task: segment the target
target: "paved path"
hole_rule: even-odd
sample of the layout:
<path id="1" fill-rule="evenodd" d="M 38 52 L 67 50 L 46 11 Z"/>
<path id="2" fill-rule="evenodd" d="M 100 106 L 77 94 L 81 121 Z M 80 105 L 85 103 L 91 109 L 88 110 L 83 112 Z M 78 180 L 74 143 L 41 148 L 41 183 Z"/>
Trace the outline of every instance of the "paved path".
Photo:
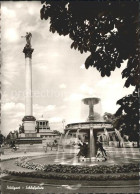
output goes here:
<path id="1" fill-rule="evenodd" d="M 41 152 L 43 153 L 37 152 L 27 152 L 29 153 L 20 152 L 22 153 L 18 152 L 6 152 L 5 154 L 1 156 L 1 169 L 4 170 L 16 171 L 19 172 L 19 171 L 24 172 L 28 172 L 33 171 L 35 170 L 23 168 L 19 166 L 18 166 L 15 164 L 16 158 L 20 158 L 24 156 L 25 157 L 30 157 L 32 158 L 45 156 L 49 154 L 54 154 L 57 152 L 55 151 L 50 151 L 47 153 Z M 0 178 L 1 177 L 5 176 L 5 174 L 0 174 Z"/>
<path id="2" fill-rule="evenodd" d="M 64 157 L 65 153 L 61 152 L 57 155 L 55 154 L 58 153 L 54 150 L 52 151 L 48 151 L 47 153 L 41 152 L 30 152 L 26 153 L 22 152 L 23 153 L 17 152 L 6 152 L 1 158 L 2 160 L 6 160 L 8 161 L 3 161 L 1 167 L 2 165 L 2 169 L 12 170 L 17 171 L 31 171 L 31 170 L 16 166 L 14 163 L 15 163 L 15 160 L 9 160 L 9 161 L 6 159 L 12 158 L 16 158 L 25 156 L 30 157 L 33 162 L 44 164 L 52 164 L 52 161 L 58 164 L 63 162 L 62 157 Z M 127 163 L 134 162 L 138 163 L 140 159 L 139 151 L 137 148 L 118 148 L 119 149 L 113 148 L 106 148 L 108 156 L 108 160 L 105 162 L 96 162 L 96 166 L 98 164 L 103 165 L 122 164 Z M 73 159 L 73 154 L 71 154 L 71 156 L 72 157 L 68 158 L 68 164 L 72 164 L 74 160 Z M 72 150 L 67 150 L 68 153 L 72 153 L 71 151 Z M 133 149 L 133 153 L 132 150 L 132 149 Z M 33 159 L 36 158 L 38 159 Z M 49 158 L 48 156 L 49 154 Z M 64 161 L 65 163 L 65 160 Z"/>
<path id="3" fill-rule="evenodd" d="M 84 194 L 91 193 L 139 193 L 139 187 L 140 186 L 136 185 L 135 186 L 131 184 L 131 180 L 130 182 L 129 180 L 130 184 L 126 186 L 125 185 L 121 186 L 112 186 L 108 184 L 110 183 L 106 181 L 108 186 L 96 186 L 96 184 L 92 186 L 83 186 L 81 182 L 80 182 L 77 184 L 69 185 L 65 184 L 59 185 L 55 185 L 40 183 L 17 182 L 7 181 L 3 181 L 2 179 L 2 194 L 42 194 L 53 193 L 58 194 L 63 193 L 67 194 L 78 193 Z M 13 188 L 18 188 L 15 190 L 13 190 Z"/>
<path id="4" fill-rule="evenodd" d="M 1 160 L 6 160 L 12 158 L 10 159 L 15 158 L 26 156 L 28 157 L 31 156 L 35 156 L 44 155 L 47 153 L 41 152 L 26 152 L 28 153 L 20 152 L 15 152 L 17 151 L 13 152 L 12 152 L 8 150 L 9 151 L 6 151 L 4 155 L 1 155 Z"/>

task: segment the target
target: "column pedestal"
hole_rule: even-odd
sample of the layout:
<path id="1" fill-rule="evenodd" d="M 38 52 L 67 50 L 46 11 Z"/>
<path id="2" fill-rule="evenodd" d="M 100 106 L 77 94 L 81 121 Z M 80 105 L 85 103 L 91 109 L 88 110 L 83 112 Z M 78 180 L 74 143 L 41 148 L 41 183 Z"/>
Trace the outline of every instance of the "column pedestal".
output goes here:
<path id="1" fill-rule="evenodd" d="M 35 133 L 35 121 L 24 121 L 24 132 L 27 133 Z"/>

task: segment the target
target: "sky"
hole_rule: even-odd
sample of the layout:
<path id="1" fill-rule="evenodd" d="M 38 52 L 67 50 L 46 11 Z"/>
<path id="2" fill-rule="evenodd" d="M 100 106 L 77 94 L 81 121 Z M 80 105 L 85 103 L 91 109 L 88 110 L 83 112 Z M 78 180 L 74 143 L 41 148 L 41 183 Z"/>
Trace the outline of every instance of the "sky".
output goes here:
<path id="1" fill-rule="evenodd" d="M 2 67 L 1 71 L 2 75 L 2 133 L 6 135 L 11 131 L 18 130 L 19 127 L 25 114 L 25 57 L 22 51 L 26 42 L 24 38 L 20 38 L 28 32 L 32 32 L 32 46 L 34 50 L 32 57 L 33 90 L 33 115 L 38 119 L 43 115 L 44 119 L 49 120 L 51 129 L 56 130 L 63 131 L 63 125 L 62 121 L 65 120 L 65 125 L 72 122 L 86 121 L 88 114 L 88 106 L 84 105 L 81 100 L 86 97 L 99 97 L 102 101 L 97 105 L 95 107 L 95 111 L 101 115 L 102 115 L 106 112 L 115 113 L 119 106 L 115 104 L 117 100 L 133 91 L 134 87 L 124 88 L 125 79 L 122 80 L 121 75 L 122 70 L 126 67 L 126 62 L 125 60 L 120 69 L 116 69 L 109 78 L 107 77 L 102 78 L 97 70 L 91 67 L 87 70 L 84 67 L 84 63 L 89 53 L 80 54 L 80 52 L 70 48 L 72 42 L 69 36 L 60 36 L 56 33 L 52 34 L 49 30 L 49 21 L 43 20 L 40 19 L 40 10 L 42 6 L 40 2 L 35 1 L 27 2 L 20 1 L 12 2 L 13 1 L 5 2 L 1 2 L 1 32 L 2 42 L 1 46 L 2 52 Z"/>

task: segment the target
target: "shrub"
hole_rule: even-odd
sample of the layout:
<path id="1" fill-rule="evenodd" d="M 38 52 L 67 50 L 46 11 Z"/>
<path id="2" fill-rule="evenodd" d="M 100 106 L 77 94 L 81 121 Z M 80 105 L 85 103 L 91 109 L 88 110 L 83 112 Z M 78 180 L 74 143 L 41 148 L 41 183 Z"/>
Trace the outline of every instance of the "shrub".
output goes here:
<path id="1" fill-rule="evenodd" d="M 58 173 L 50 173 L 44 174 L 44 172 L 21 172 L 9 171 L 9 174 L 16 176 L 26 177 L 30 177 L 35 178 L 33 177 L 40 178 L 56 179 L 69 180 L 79 180 L 94 181 L 98 181 L 115 180 L 137 180 L 139 179 L 139 175 L 137 174 L 113 174 L 103 175 L 105 174 L 99 175 L 83 174 L 74 174 Z"/>

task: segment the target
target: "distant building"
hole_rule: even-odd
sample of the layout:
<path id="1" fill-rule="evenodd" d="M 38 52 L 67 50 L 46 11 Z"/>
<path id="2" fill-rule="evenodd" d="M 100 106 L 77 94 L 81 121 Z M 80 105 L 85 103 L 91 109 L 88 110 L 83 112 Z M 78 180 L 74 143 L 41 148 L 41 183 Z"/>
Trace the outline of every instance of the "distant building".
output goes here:
<path id="1" fill-rule="evenodd" d="M 44 139 L 52 141 L 52 140 L 57 138 L 59 136 L 56 134 L 51 130 L 50 131 L 49 121 L 45 119 L 42 117 L 43 118 L 38 118 L 40 119 L 36 120 L 36 131 L 38 135 L 36 135 Z"/>

